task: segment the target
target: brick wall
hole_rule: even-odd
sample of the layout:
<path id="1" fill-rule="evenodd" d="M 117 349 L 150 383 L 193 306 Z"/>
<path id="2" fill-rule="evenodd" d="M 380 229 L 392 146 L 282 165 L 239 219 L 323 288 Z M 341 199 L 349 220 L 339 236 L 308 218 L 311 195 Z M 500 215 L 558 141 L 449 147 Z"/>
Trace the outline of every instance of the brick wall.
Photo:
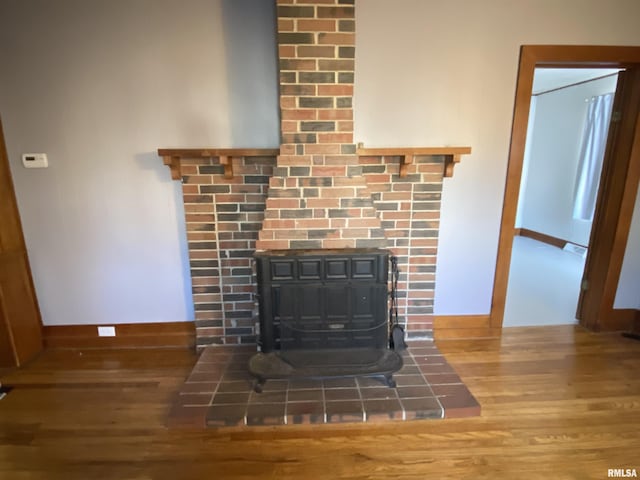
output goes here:
<path id="1" fill-rule="evenodd" d="M 355 24 L 353 0 L 277 0 L 280 80 L 281 144 L 278 157 L 234 157 L 233 178 L 226 178 L 218 158 L 182 159 L 180 165 L 183 185 L 198 344 L 255 342 L 255 277 L 252 270 L 252 256 L 256 250 L 377 247 L 388 248 L 398 257 L 401 273 L 399 285 L 399 315 L 411 337 L 431 336 L 441 193 L 445 165 L 442 156 L 416 156 L 403 177 L 399 175 L 400 157 L 358 156 L 353 139 L 353 104 Z"/>
<path id="2" fill-rule="evenodd" d="M 385 247 L 387 242 L 356 155 L 356 147 L 353 141 L 353 102 L 355 25 L 353 1 L 339 0 L 277 0 L 279 65 L 280 71 L 281 147 L 270 186 L 264 225 L 257 243 L 258 250 L 280 250 L 284 249 Z"/>
<path id="3" fill-rule="evenodd" d="M 444 168 L 444 159 L 440 156 L 420 156 L 415 158 L 413 163 L 407 167 L 407 176 L 399 177 L 400 161 L 399 157 L 363 156 L 359 160 L 376 209 L 391 250 L 398 258 L 400 274 L 398 294 L 399 315 L 401 322 L 405 322 L 409 338 L 416 337 L 431 337 L 433 325 L 433 307 L 441 196 Z"/>
<path id="4" fill-rule="evenodd" d="M 241 157 L 233 159 L 234 178 L 225 178 L 224 171 L 217 157 L 197 159 L 181 159 L 181 169 L 185 215 L 195 316 L 197 345 L 201 346 L 216 343 L 255 343 L 254 293 L 255 289 L 252 258 L 255 251 L 255 245 L 264 216 L 267 187 L 275 162 L 275 157 Z"/>

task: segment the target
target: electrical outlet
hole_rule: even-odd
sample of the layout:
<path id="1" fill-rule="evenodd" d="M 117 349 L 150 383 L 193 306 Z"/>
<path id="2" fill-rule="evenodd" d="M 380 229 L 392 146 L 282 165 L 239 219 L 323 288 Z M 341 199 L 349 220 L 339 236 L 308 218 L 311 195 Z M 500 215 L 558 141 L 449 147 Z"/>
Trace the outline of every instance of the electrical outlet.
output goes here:
<path id="1" fill-rule="evenodd" d="M 98 336 L 103 337 L 115 337 L 116 335 L 115 326 L 99 326 L 97 327 L 98 331 Z"/>

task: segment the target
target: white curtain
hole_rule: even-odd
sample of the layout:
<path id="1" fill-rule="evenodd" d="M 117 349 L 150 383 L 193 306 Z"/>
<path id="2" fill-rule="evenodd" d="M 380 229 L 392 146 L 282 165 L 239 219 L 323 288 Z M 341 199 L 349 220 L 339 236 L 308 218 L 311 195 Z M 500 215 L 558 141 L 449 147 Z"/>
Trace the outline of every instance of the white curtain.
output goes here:
<path id="1" fill-rule="evenodd" d="M 607 138 L 608 131 L 611 115 L 614 93 L 591 97 L 589 105 L 580 154 L 574 198 L 573 218 L 580 220 L 591 221 L 593 217 Z"/>

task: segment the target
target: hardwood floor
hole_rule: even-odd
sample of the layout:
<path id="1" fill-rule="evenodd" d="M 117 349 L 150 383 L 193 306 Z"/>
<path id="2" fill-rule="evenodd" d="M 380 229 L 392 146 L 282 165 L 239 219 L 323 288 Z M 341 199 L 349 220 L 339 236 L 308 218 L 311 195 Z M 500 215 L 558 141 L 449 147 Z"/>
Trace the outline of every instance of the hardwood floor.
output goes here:
<path id="1" fill-rule="evenodd" d="M 640 476 L 640 342 L 612 334 L 590 334 L 578 326 L 505 329 L 501 340 L 443 340 L 437 344 L 482 405 L 482 417 L 373 425 L 337 426 L 292 426 L 228 432 L 205 430 L 167 430 L 165 423 L 171 399 L 195 364 L 196 355 L 184 350 L 49 350 L 21 370 L 0 375 L 1 383 L 15 387 L 0 404 L 0 479 L 141 479 L 240 478 L 449 479 L 604 479 L 612 468 L 635 468 Z"/>

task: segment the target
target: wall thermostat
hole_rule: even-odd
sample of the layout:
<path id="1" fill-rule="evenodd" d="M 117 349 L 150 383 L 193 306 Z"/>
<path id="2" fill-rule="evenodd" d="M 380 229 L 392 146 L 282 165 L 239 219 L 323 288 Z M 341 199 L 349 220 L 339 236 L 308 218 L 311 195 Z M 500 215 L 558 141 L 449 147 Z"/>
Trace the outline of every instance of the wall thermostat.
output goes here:
<path id="1" fill-rule="evenodd" d="M 48 168 L 48 159 L 46 153 L 28 153 L 22 155 L 22 162 L 25 168 Z"/>

